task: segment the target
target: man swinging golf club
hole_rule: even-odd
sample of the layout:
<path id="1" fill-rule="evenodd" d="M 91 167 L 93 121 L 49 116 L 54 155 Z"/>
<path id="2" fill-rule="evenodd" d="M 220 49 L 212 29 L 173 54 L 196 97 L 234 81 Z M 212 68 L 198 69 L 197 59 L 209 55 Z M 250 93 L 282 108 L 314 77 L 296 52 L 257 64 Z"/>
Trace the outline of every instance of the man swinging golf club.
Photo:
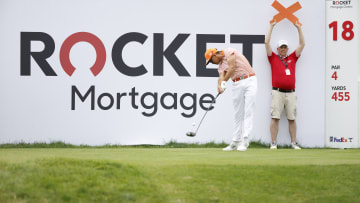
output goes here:
<path id="1" fill-rule="evenodd" d="M 246 151 L 249 144 L 249 136 L 253 127 L 253 122 L 255 103 L 257 91 L 257 80 L 253 69 L 247 59 L 238 51 L 232 48 L 227 48 L 223 50 L 219 51 L 215 48 L 209 48 L 205 53 L 206 65 L 210 63 L 219 64 L 218 70 L 219 74 L 218 85 L 218 91 L 221 95 L 225 90 L 226 82 L 231 78 L 233 82 L 232 94 L 234 110 L 234 115 L 235 127 L 232 141 L 229 146 L 223 149 L 223 151 L 231 151 L 233 150 Z"/>

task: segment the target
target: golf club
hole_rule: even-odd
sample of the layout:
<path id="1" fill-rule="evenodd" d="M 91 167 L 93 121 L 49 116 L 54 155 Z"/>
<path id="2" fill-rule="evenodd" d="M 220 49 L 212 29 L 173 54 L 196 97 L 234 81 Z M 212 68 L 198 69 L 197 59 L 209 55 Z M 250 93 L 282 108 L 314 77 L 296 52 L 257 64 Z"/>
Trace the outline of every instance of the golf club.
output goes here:
<path id="1" fill-rule="evenodd" d="M 221 93 L 218 93 L 215 98 L 212 102 L 209 107 L 206 111 L 199 124 L 195 132 L 191 132 L 191 131 L 186 133 L 187 136 L 192 137 L 196 136 L 196 135 L 203 120 L 210 109 L 215 102 L 217 98 L 220 94 Z"/>

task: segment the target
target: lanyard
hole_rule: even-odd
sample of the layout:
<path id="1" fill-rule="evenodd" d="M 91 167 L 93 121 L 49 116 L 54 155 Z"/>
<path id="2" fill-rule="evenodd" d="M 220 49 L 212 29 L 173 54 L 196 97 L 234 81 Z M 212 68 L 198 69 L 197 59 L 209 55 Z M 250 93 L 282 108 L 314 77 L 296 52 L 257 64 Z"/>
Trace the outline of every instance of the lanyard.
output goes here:
<path id="1" fill-rule="evenodd" d="M 288 56 L 284 57 L 286 58 L 286 64 L 283 59 L 283 58 L 278 55 L 277 55 L 280 59 L 283 64 L 284 64 L 287 69 L 288 67 L 288 59 L 287 61 Z"/>

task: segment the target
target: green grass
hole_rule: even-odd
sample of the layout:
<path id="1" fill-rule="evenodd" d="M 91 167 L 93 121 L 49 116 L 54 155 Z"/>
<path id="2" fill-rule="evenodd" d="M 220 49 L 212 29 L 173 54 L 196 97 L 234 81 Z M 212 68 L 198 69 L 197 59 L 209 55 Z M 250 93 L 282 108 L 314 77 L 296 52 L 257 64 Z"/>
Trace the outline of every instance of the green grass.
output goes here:
<path id="1" fill-rule="evenodd" d="M 282 149 L 271 151 L 267 148 L 250 148 L 245 152 L 223 152 L 218 148 L 156 148 L 122 147 L 118 148 L 0 148 L 0 202 L 360 202 L 360 149 L 341 150 L 335 149 L 305 149 L 297 151 L 290 149 Z"/>

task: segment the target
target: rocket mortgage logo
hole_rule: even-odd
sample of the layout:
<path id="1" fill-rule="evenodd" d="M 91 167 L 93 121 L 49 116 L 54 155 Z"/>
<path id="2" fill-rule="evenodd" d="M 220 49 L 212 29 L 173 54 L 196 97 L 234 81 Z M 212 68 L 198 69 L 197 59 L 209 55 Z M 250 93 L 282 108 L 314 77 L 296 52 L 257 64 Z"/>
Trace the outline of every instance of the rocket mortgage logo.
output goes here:
<path id="1" fill-rule="evenodd" d="M 173 110 L 182 109 L 181 116 L 188 118 L 192 117 L 196 114 L 198 106 L 204 110 L 213 109 L 210 105 L 214 98 L 213 94 L 207 93 L 198 96 L 196 93 L 186 93 L 166 92 L 162 93 L 156 92 L 138 92 L 134 86 L 131 90 L 114 93 L 105 92 L 97 93 L 95 85 L 91 85 L 87 90 L 81 90 L 75 85 L 71 85 L 71 103 L 69 106 L 72 111 L 76 111 L 78 105 L 85 105 L 85 101 L 90 101 L 89 110 L 108 110 L 112 109 L 121 110 L 121 101 L 126 99 L 131 101 L 131 108 L 137 110 L 140 106 L 145 110 L 141 112 L 143 116 L 150 117 L 156 115 L 158 108 L 162 108 L 166 110 Z M 204 53 L 207 47 L 207 43 L 225 43 L 226 34 L 196 34 L 196 44 L 194 47 L 196 55 L 196 76 L 191 76 L 183 64 L 176 55 L 176 51 L 181 47 L 191 34 L 178 34 L 167 47 L 164 47 L 164 33 L 153 33 L 153 42 L 148 42 L 153 44 L 153 76 L 167 77 L 164 74 L 164 58 L 166 59 L 179 77 L 219 77 L 216 69 L 207 69 L 205 63 Z M 31 70 L 38 67 L 43 73 L 45 77 L 56 77 L 59 67 L 54 67 L 46 60 L 54 56 L 55 44 L 54 38 L 50 34 L 43 32 L 20 32 L 20 45 L 20 76 L 25 77 L 31 77 Z M 59 62 L 60 60 L 61 68 L 70 78 L 76 71 L 76 67 L 73 66 L 70 60 L 70 52 L 72 47 L 79 42 L 87 42 L 96 50 L 96 59 L 90 70 L 94 77 L 98 77 L 104 68 L 108 57 L 107 50 L 100 38 L 93 34 L 88 32 L 77 32 L 66 38 L 60 49 Z M 138 43 L 142 44 L 147 43 L 148 39 L 148 35 L 137 32 L 131 32 L 121 35 L 114 43 L 111 52 L 111 57 L 114 67 L 119 73 L 128 77 L 136 77 L 148 74 L 148 67 L 145 67 L 140 60 L 138 66 L 132 67 L 126 64 L 123 58 L 123 52 L 126 52 L 126 45 L 130 43 Z M 243 54 L 248 58 L 250 63 L 252 63 L 253 44 L 259 44 L 264 42 L 264 35 L 230 35 L 230 43 L 239 43 L 243 44 Z M 31 45 L 33 41 L 38 41 L 44 44 L 44 49 L 41 51 L 32 51 Z M 36 62 L 36 66 L 31 67 L 31 58 Z"/>

